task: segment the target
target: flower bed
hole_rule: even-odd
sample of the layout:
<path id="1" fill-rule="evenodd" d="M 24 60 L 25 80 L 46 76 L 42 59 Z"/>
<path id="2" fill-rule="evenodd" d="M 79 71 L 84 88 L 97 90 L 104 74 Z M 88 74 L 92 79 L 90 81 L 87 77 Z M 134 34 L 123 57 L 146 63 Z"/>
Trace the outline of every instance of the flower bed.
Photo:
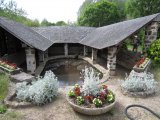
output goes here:
<path id="1" fill-rule="evenodd" d="M 85 68 L 85 69 L 82 74 L 83 74 L 84 80 L 84 84 L 81 86 L 80 86 L 77 84 L 68 92 L 67 96 L 67 100 L 73 109 L 78 112 L 89 115 L 97 115 L 102 114 L 108 111 L 113 107 L 114 107 L 115 103 L 115 94 L 110 90 L 109 90 L 107 85 L 100 85 L 100 83 L 99 76 L 94 72 L 93 68 Z"/>
<path id="2" fill-rule="evenodd" d="M 149 66 L 151 62 L 149 58 L 141 58 L 136 64 L 133 68 L 133 70 L 135 70 L 137 72 L 144 72 L 148 66 Z"/>
<path id="3" fill-rule="evenodd" d="M 16 74 L 20 72 L 20 68 L 18 68 L 16 64 L 12 63 L 11 63 L 7 61 L 0 60 L 0 69 L 4 71 L 5 72 L 9 73 L 10 74 Z"/>

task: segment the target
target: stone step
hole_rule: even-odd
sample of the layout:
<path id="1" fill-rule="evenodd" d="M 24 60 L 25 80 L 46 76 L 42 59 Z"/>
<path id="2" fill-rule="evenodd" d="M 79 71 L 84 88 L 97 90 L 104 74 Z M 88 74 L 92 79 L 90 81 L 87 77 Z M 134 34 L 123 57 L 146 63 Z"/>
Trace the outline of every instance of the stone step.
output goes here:
<path id="1" fill-rule="evenodd" d="M 31 82 L 35 77 L 31 75 L 24 72 L 20 72 L 20 73 L 14 75 L 10 75 L 11 80 L 15 82 L 21 82 L 26 81 L 27 82 Z"/>

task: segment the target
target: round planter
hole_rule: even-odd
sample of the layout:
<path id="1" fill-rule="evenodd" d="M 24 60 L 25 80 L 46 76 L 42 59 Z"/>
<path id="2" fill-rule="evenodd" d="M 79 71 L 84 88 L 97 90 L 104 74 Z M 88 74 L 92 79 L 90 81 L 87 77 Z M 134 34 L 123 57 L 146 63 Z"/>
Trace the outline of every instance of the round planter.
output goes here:
<path id="1" fill-rule="evenodd" d="M 99 115 L 107 112 L 115 106 L 116 101 L 115 101 L 107 106 L 99 108 L 86 108 L 79 106 L 75 104 L 67 97 L 67 100 L 70 105 L 73 109 L 74 110 L 77 112 L 88 115 Z"/>

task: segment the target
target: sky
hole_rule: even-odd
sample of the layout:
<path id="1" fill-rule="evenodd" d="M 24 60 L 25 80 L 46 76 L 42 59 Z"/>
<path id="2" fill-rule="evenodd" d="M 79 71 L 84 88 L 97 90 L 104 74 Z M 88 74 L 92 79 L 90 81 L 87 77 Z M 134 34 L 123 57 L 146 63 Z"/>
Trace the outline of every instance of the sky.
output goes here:
<path id="1" fill-rule="evenodd" d="M 13 0 L 17 3 L 17 7 L 19 8 L 23 8 L 27 13 L 27 17 L 33 19 L 39 19 L 37 20 L 42 21 L 44 18 L 51 22 L 55 22 L 63 20 L 63 21 L 68 22 L 73 22 L 77 20 L 77 15 L 79 7 L 81 6 L 84 0 Z"/>

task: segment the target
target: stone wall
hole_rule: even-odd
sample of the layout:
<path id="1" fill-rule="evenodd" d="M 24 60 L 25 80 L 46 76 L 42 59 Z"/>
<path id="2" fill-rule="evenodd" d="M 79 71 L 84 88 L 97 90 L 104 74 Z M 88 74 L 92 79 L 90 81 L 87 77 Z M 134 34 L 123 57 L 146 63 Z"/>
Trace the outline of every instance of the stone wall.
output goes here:
<path id="1" fill-rule="evenodd" d="M 52 45 L 48 50 L 48 53 L 51 58 L 51 56 L 64 55 L 65 53 L 64 44 L 54 44 L 56 45 Z M 72 55 L 83 54 L 83 45 L 77 44 L 68 44 L 68 55 Z"/>
<path id="2" fill-rule="evenodd" d="M 145 49 L 147 49 L 153 41 L 157 39 L 158 25 L 159 27 L 158 22 L 152 22 L 151 24 L 147 26 L 145 36 Z"/>
<path id="3" fill-rule="evenodd" d="M 115 75 L 116 71 L 116 57 L 117 47 L 115 46 L 111 47 L 109 47 L 108 50 L 107 63 L 107 67 L 110 72 L 110 75 Z"/>

